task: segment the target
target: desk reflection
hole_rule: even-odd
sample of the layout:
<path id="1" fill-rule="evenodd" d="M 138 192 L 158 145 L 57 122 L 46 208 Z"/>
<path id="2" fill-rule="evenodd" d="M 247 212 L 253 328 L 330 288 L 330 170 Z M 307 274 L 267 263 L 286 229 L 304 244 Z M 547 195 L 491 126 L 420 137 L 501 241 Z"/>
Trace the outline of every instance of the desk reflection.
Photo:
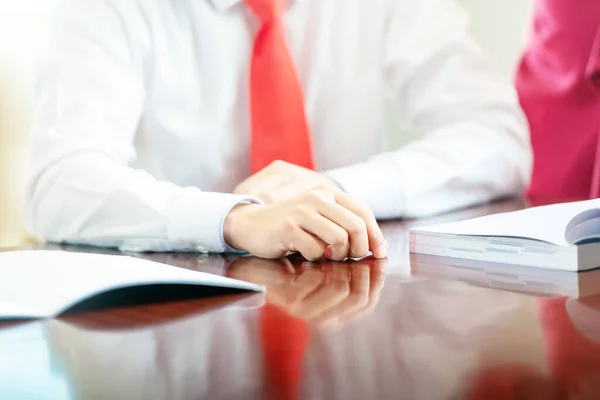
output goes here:
<path id="1" fill-rule="evenodd" d="M 411 274 L 414 278 L 441 279 L 464 281 L 475 285 L 494 289 L 507 290 L 545 296 L 561 296 L 581 298 L 600 294 L 600 269 L 578 273 L 531 267 L 519 266 L 509 264 L 482 262 L 480 261 L 411 253 L 410 258 Z"/>
<path id="2" fill-rule="evenodd" d="M 388 398 L 414 400 L 426 399 L 464 398 L 480 371 L 503 363 L 525 365 L 536 371 L 544 371 L 545 363 L 543 340 L 535 299 L 520 294 L 492 291 L 457 282 L 416 281 L 382 288 L 378 305 L 372 311 L 334 331 L 312 328 L 305 347 L 300 372 L 298 398 L 319 399 L 341 399 Z M 49 321 L 48 326 L 49 343 L 72 387 L 73 399 L 195 399 L 200 398 L 233 399 L 271 398 L 266 354 L 261 331 L 261 313 L 264 307 L 247 307 L 242 304 L 154 327 L 118 331 L 87 328 L 62 321 Z M 285 266 L 269 264 L 267 277 L 259 278 L 271 282 L 272 276 L 289 288 L 291 270 L 283 273 Z M 265 274 L 264 264 L 254 265 L 250 262 L 231 266 L 234 273 L 246 273 L 258 281 L 258 275 Z M 273 299 L 286 307 L 292 303 L 282 290 L 273 294 Z M 317 267 L 306 264 L 304 272 L 293 271 L 296 280 Z M 305 279 L 310 282 L 316 281 L 310 273 Z M 288 349 L 296 347 L 298 343 L 287 343 Z"/>
<path id="3" fill-rule="evenodd" d="M 57 358 L 71 387 L 71 399 L 141 399 L 196 399 L 200 398 L 231 399 L 242 398 L 255 399 L 262 398 L 262 370 L 259 362 L 262 357 L 260 347 L 254 344 L 258 342 L 256 324 L 256 308 L 243 303 L 235 306 L 158 326 L 117 331 L 113 330 L 89 329 L 77 324 L 56 320 L 49 321 L 47 327 L 49 344 Z"/>
<path id="4" fill-rule="evenodd" d="M 399 399 L 414 400 L 463 399 L 472 400 L 495 399 L 597 399 L 600 365 L 600 295 L 577 299 L 562 296 L 556 289 L 566 282 L 558 279 L 552 284 L 527 284 L 504 287 L 470 279 L 452 276 L 447 279 L 433 279 L 411 262 L 412 274 L 406 280 L 404 254 L 378 262 L 368 259 L 353 263 L 307 263 L 295 258 L 278 261 L 214 256 L 149 254 L 139 256 L 201 271 L 210 272 L 265 285 L 268 294 L 258 296 L 259 302 L 241 302 L 219 309 L 202 308 L 202 312 L 124 329 L 117 322 L 102 326 L 103 317 L 119 314 L 99 313 L 93 325 L 71 317 L 39 324 L 43 345 L 48 347 L 51 368 L 27 359 L 27 352 L 7 350 L 18 360 L 0 364 L 0 377 L 20 364 L 22 373 L 14 374 L 7 386 L 28 385 L 27 380 L 20 383 L 18 376 L 26 376 L 30 382 L 52 378 L 56 388 L 47 399 L 192 399 L 203 398 L 226 399 L 304 398 L 309 399 Z M 582 280 L 583 274 L 568 274 L 581 280 L 575 282 L 578 293 L 593 293 L 594 280 Z M 294 367 L 287 358 L 270 354 L 268 343 L 274 344 L 279 353 L 297 354 Z M 491 273 L 494 282 L 513 281 L 507 269 Z M 0 347 L 6 350 L 15 347 L 0 335 Z"/>
<path id="5" fill-rule="evenodd" d="M 578 300 L 566 298 L 542 298 L 537 301 L 539 310 L 547 365 L 547 369 L 543 371 L 532 369 L 517 363 L 507 363 L 491 366 L 481 371 L 475 380 L 469 399 L 476 400 L 496 399 L 501 400 L 520 399 L 543 400 L 597 400 L 600 396 L 600 296 Z"/>

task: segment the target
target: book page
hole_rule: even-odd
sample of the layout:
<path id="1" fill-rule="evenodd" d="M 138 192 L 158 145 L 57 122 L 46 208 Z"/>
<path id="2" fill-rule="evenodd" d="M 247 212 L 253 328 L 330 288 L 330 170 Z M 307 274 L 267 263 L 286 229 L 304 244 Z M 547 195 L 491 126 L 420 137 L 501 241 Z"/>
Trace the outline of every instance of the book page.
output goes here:
<path id="1" fill-rule="evenodd" d="M 2 315 L 2 306 L 0 310 L 0 318 L 16 317 L 15 313 L 27 313 L 21 317 L 49 317 L 54 316 L 84 299 L 108 290 L 144 284 L 190 284 L 234 288 L 256 291 L 262 291 L 263 287 L 245 282 L 126 256 L 54 251 L 18 251 L 14 252 L 0 253 L 0 306 L 4 304 L 6 313 Z"/>
<path id="2" fill-rule="evenodd" d="M 416 231 L 447 234 L 481 236 L 491 236 L 532 239 L 542 241 L 561 246 L 569 245 L 566 239 L 565 230 L 572 219 L 580 213 L 596 208 L 600 208 L 600 199 L 585 201 L 575 202 L 536 207 L 513 212 L 497 214 L 453 223 L 449 223 L 414 229 Z"/>

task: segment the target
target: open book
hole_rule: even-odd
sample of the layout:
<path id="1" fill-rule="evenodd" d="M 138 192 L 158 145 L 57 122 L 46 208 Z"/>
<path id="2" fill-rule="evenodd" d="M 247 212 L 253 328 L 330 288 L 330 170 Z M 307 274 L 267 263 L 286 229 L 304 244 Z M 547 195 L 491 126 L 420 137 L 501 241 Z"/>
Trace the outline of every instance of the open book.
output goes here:
<path id="1" fill-rule="evenodd" d="M 600 199 L 536 207 L 514 212 L 496 214 L 463 221 L 410 229 L 410 252 L 416 253 L 545 268 L 572 271 L 582 271 L 600 267 Z"/>
<path id="2" fill-rule="evenodd" d="M 90 254 L 55 251 L 16 251 L 0 253 L 0 319 L 35 318 L 43 318 L 54 317 L 86 301 L 91 307 L 103 306 L 97 303 L 114 304 L 135 304 L 135 300 L 155 302 L 156 301 L 200 297 L 211 288 L 223 288 L 253 291 L 264 291 L 263 287 L 245 282 L 126 256 Z"/>

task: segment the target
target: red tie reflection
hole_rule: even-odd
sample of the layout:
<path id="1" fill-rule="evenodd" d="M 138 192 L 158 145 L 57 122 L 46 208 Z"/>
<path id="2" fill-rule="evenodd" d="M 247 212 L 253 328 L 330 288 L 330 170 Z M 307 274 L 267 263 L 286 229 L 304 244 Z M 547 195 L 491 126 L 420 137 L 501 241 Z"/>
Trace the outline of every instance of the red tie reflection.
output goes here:
<path id="1" fill-rule="evenodd" d="M 569 399 L 593 400 L 600 399 L 600 345 L 589 339 L 575 327 L 573 319 L 567 311 L 566 298 L 538 299 L 540 318 L 547 358 L 550 369 L 550 375 L 530 367 L 519 365 L 505 365 L 491 367 L 478 374 L 469 396 L 471 400 L 501 400 L 524 399 L 540 400 Z M 600 312 L 597 320 L 585 321 L 590 325 L 600 326 Z"/>
<path id="2" fill-rule="evenodd" d="M 596 374 L 595 379 L 600 381 L 600 345 L 587 338 L 583 333 L 576 329 L 572 318 L 568 314 L 566 305 L 567 299 L 563 298 L 543 299 L 539 301 L 542 323 L 553 380 L 567 393 L 579 393 L 582 389 L 578 386 L 585 380 L 593 379 L 590 375 Z M 600 325 L 600 313 L 597 321 L 589 320 L 588 325 Z M 600 398 L 600 393 L 595 393 L 594 399 Z"/>
<path id="3" fill-rule="evenodd" d="M 306 322 L 291 316 L 277 306 L 268 303 L 261 309 L 260 320 L 260 332 L 265 360 L 265 373 L 267 380 L 267 387 L 270 399 L 277 400 L 292 400 L 300 398 L 300 386 L 302 375 L 302 364 L 309 337 L 309 328 Z"/>

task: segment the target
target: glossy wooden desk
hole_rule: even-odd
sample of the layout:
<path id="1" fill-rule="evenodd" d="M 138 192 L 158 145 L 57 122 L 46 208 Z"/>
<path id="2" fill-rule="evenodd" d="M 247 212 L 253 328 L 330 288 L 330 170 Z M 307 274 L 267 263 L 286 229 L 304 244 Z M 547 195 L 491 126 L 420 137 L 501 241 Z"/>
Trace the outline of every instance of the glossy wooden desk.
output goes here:
<path id="1" fill-rule="evenodd" d="M 521 201 L 508 201 L 422 221 L 382 223 L 392 250 L 387 261 L 373 262 L 308 264 L 296 259 L 276 261 L 191 254 L 155 254 L 135 255 L 186 268 L 225 275 L 267 285 L 268 294 L 226 294 L 190 301 L 72 313 L 55 320 L 0 324 L 0 399 L 256 399 L 284 397 L 314 399 L 600 399 L 600 296 L 600 281 L 597 270 L 586 274 L 544 273 L 494 265 L 463 265 L 458 261 L 413 257 L 408 254 L 407 234 L 409 226 L 464 218 L 525 207 Z M 288 328 L 265 324 L 266 309 L 284 311 L 295 318 L 281 319 Z M 262 338 L 273 333 L 280 348 L 279 359 L 267 357 Z M 280 356 L 298 353 L 305 351 L 298 371 Z M 286 392 L 271 390 L 285 383 L 295 386 Z"/>

